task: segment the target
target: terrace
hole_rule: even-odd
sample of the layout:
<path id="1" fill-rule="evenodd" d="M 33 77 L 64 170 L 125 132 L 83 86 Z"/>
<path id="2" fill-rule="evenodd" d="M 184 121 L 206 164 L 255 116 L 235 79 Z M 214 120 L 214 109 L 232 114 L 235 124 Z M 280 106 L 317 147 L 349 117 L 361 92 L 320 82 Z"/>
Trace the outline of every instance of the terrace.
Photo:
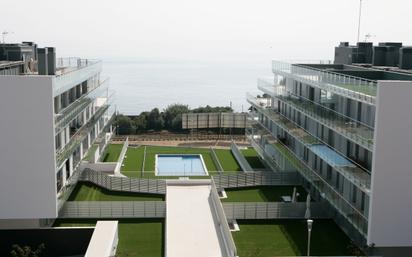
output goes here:
<path id="1" fill-rule="evenodd" d="M 119 219 L 118 231 L 119 241 L 116 257 L 162 257 L 164 252 L 164 219 Z M 94 227 L 97 220 L 93 219 L 57 219 L 53 225 L 55 227 Z"/>
<path id="2" fill-rule="evenodd" d="M 122 163 L 121 172 L 125 176 L 137 178 L 176 178 L 176 176 L 155 176 L 155 162 L 157 154 L 186 154 L 201 155 L 207 169 L 209 176 L 189 176 L 192 178 L 208 178 L 211 176 L 219 173 L 216 162 L 213 158 L 211 149 L 207 148 L 170 147 L 158 146 L 141 146 L 137 147 L 133 146 L 129 146 L 127 150 L 126 155 Z M 218 161 L 222 166 L 224 174 L 235 174 L 241 171 L 240 167 L 230 150 L 226 149 L 215 149 Z M 103 155 L 102 161 L 106 162 L 117 161 L 123 145 L 110 144 Z"/>
<path id="3" fill-rule="evenodd" d="M 307 227 L 306 220 L 238 220 L 239 231 L 232 232 L 233 237 L 240 257 L 246 257 L 250 256 L 257 257 L 288 256 L 306 256 L 307 244 Z M 360 251 L 332 220 L 323 220 L 319 219 L 314 221 L 311 237 L 311 255 L 316 256 L 340 256 L 361 254 Z"/>

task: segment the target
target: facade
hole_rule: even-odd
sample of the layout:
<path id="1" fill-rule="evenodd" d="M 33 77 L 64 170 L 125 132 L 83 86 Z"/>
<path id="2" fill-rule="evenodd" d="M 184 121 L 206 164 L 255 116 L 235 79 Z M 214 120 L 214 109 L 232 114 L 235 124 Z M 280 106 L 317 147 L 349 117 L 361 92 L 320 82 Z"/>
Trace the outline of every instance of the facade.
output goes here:
<path id="1" fill-rule="evenodd" d="M 374 46 L 370 43 L 360 43 L 356 46 L 350 46 L 345 42 L 335 49 L 335 62 L 292 63 L 273 61 L 272 68 L 274 75 L 274 80 L 258 80 L 258 87 L 264 94 L 258 97 L 248 94 L 247 99 L 253 108 L 250 115 L 254 123 L 247 131 L 247 136 L 257 151 L 270 167 L 277 171 L 297 170 L 303 177 L 305 186 L 315 200 L 328 202 L 332 216 L 337 224 L 359 245 L 368 247 L 371 253 L 387 256 L 410 256 L 412 247 L 412 223 L 409 218 L 412 214 L 408 198 L 412 191 L 410 184 L 412 176 L 409 160 L 412 156 L 410 150 L 412 142 L 409 132 L 412 128 L 412 119 L 409 113 L 412 107 L 409 99 L 412 95 L 412 72 L 408 66 L 411 59 L 408 47 L 402 47 L 402 43 L 384 43 Z"/>
<path id="2" fill-rule="evenodd" d="M 33 42 L 24 42 L 20 44 L 0 44 L 0 121 L 0 131 L 2 131 L 0 149 L 1 178 L 0 183 L 0 203 L 2 207 L 0 213 L 0 227 L 37 227 L 46 225 L 56 218 L 59 210 L 71 192 L 77 180 L 79 166 L 93 144 L 97 145 L 97 151 L 101 151 L 112 134 L 111 122 L 115 116 L 114 108 L 110 105 L 112 97 L 109 91 L 108 81 L 101 78 L 102 65 L 101 61 L 72 58 L 56 58 L 55 48 L 39 48 Z"/>

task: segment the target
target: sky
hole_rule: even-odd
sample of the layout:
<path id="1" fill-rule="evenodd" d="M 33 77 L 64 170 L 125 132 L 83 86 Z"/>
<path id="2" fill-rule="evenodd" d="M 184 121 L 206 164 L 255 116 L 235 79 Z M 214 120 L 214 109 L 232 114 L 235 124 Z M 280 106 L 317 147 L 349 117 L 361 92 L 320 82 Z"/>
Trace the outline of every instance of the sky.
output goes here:
<path id="1" fill-rule="evenodd" d="M 1 0 L 0 31 L 14 32 L 6 37 L 6 42 L 35 41 L 41 46 L 56 46 L 58 56 L 80 56 L 90 58 L 187 59 L 203 59 L 229 60 L 236 62 L 246 59 L 272 58 L 281 59 L 333 59 L 333 48 L 341 41 L 356 42 L 357 34 L 359 0 L 256 0 L 252 1 L 234 0 L 122 0 L 113 1 L 101 0 L 72 0 L 68 1 L 44 0 L 27 0 L 13 1 Z M 402 41 L 407 44 L 412 44 L 412 24 L 409 19 L 412 1 L 406 0 L 363 0 L 363 7 L 361 27 L 361 41 L 368 34 L 373 35 L 369 41 Z"/>

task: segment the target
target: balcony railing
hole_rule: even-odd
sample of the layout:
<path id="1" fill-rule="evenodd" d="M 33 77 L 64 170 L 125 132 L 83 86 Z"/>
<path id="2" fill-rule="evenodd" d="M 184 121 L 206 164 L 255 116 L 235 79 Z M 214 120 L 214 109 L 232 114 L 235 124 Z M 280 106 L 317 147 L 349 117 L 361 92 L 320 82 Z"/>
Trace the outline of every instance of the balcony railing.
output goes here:
<path id="1" fill-rule="evenodd" d="M 87 124 L 80 128 L 70 139 L 69 143 L 62 148 L 58 153 L 57 151 L 56 159 L 57 168 L 58 167 L 62 164 L 64 160 L 68 158 L 73 152 L 83 141 L 88 135 L 88 134 L 94 126 L 102 116 L 109 109 L 109 105 L 105 104 L 101 106 L 98 109 L 87 123 Z"/>
<path id="2" fill-rule="evenodd" d="M 303 177 L 313 186 L 320 192 L 322 196 L 345 218 L 365 237 L 367 236 L 368 221 L 367 217 L 362 213 L 354 206 L 349 202 L 335 189 L 326 181 L 315 171 L 310 167 L 302 160 L 292 151 L 286 146 L 283 143 L 279 142 L 276 146 L 280 154 L 285 158 L 291 162 L 295 163 L 294 165 Z M 254 135 L 247 135 L 248 139 L 254 141 Z M 255 144 L 259 144 L 256 141 Z"/>
<path id="3" fill-rule="evenodd" d="M 59 95 L 68 90 L 74 86 L 79 84 L 94 76 L 100 72 L 102 68 L 102 62 L 98 60 L 90 60 L 74 58 L 65 58 L 63 59 L 57 59 L 57 65 L 58 69 L 57 74 L 54 78 L 54 85 L 53 96 Z"/>
<path id="4" fill-rule="evenodd" d="M 311 147 L 315 145 L 321 145 L 326 146 L 323 142 L 314 137 L 306 131 L 295 124 L 285 117 L 280 114 L 280 113 L 270 109 L 261 107 L 255 103 L 252 96 L 248 94 L 248 102 L 252 104 L 258 111 L 270 120 L 275 123 L 281 128 L 287 132 L 299 142 L 305 146 L 311 151 Z M 348 160 L 346 161 L 351 162 L 350 160 L 341 155 L 336 152 L 335 156 L 330 156 L 326 154 L 322 155 L 314 154 L 318 156 L 332 167 L 337 171 L 349 181 L 358 187 L 366 193 L 369 194 L 371 185 L 370 183 L 371 179 L 369 174 L 364 170 L 354 164 L 350 165 L 341 165 L 339 161 L 336 158 Z M 261 121 L 257 120 L 265 129 L 272 133 Z"/>
<path id="5" fill-rule="evenodd" d="M 107 93 L 108 85 L 108 78 L 102 82 L 95 88 L 83 95 L 78 99 L 72 103 L 66 108 L 55 116 L 55 130 L 57 134 L 60 131 L 65 127 L 83 111 L 88 106 L 98 97 L 102 95 L 106 91 Z"/>
<path id="6" fill-rule="evenodd" d="M 359 144 L 370 151 L 373 151 L 373 145 L 374 129 L 367 125 L 356 120 L 341 114 L 327 107 L 300 96 L 298 96 L 288 91 L 286 87 L 284 86 L 270 84 L 270 82 L 263 80 L 258 80 L 258 88 L 264 92 L 286 103 L 296 110 L 319 122 L 357 144 Z"/>
<path id="7" fill-rule="evenodd" d="M 272 61 L 272 69 L 273 73 L 293 78 L 303 83 L 309 84 L 313 86 L 333 93 L 372 105 L 375 105 L 377 90 L 377 82 L 372 80 L 365 79 L 323 70 L 301 65 L 278 61 Z"/>

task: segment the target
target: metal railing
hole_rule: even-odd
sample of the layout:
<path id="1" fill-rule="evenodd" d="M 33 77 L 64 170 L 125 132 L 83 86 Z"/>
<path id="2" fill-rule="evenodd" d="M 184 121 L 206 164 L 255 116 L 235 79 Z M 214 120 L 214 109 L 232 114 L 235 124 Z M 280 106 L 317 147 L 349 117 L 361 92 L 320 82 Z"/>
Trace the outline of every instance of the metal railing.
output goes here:
<path id="1" fill-rule="evenodd" d="M 61 68 L 63 67 L 67 67 L 70 69 L 65 70 L 60 74 L 54 76 L 54 85 L 53 96 L 59 95 L 73 87 L 75 85 L 77 85 L 85 81 L 98 74 L 102 69 L 102 62 L 99 60 L 89 60 L 74 58 L 68 58 L 64 59 L 57 59 L 57 67 Z"/>
<path id="2" fill-rule="evenodd" d="M 304 161 L 285 145 L 279 141 L 280 146 L 282 146 L 284 151 L 279 152 L 287 159 L 294 163 L 296 168 L 299 172 L 313 187 L 317 189 L 328 202 L 349 222 L 365 237 L 367 233 L 368 222 L 368 218 L 354 206 L 332 186 L 319 174 L 310 167 Z M 253 140 L 253 136 L 248 138 Z"/>
<path id="3" fill-rule="evenodd" d="M 236 219 L 305 219 L 305 214 L 307 207 L 305 202 L 286 203 L 280 202 L 238 202 L 234 203 L 228 202 L 224 202 L 223 206 L 227 219 L 231 220 Z M 312 202 L 310 205 L 310 217 L 318 219 L 331 218 L 330 212 L 329 214 L 328 210 L 328 206 L 323 203 L 317 202 Z"/>
<path id="4" fill-rule="evenodd" d="M 166 181 L 161 179 L 143 179 L 124 177 L 109 176 L 100 172 L 95 171 L 90 169 L 85 169 L 79 178 L 79 181 L 83 181 L 90 182 L 101 187 L 112 191 L 127 192 L 143 193 L 158 194 L 166 194 Z"/>
<path id="5" fill-rule="evenodd" d="M 263 186 L 286 185 L 292 186 L 295 185 L 302 185 L 302 178 L 298 172 L 276 172 L 266 171 L 264 172 L 252 172 L 235 174 L 227 175 L 216 175 L 212 177 L 217 188 L 236 188 L 256 186 Z"/>
<path id="6" fill-rule="evenodd" d="M 163 201 L 67 201 L 61 209 L 59 213 L 59 218 L 129 218 L 164 218 L 166 215 L 166 203 Z"/>
<path id="7" fill-rule="evenodd" d="M 373 152 L 373 146 L 374 128 L 347 116 L 330 109 L 325 106 L 300 96 L 296 95 L 291 92 L 289 92 L 285 86 L 275 85 L 263 80 L 258 80 L 258 88 L 264 92 L 286 103 L 294 109 L 321 123 L 327 127 L 357 144 L 361 145 L 367 149 Z"/>
<path id="8" fill-rule="evenodd" d="M 253 169 L 238 148 L 235 142 L 233 140 L 231 143 L 231 151 L 236 160 L 237 161 L 244 172 L 252 172 L 253 170 Z"/>
<path id="9" fill-rule="evenodd" d="M 248 102 L 252 104 L 258 111 L 281 128 L 286 131 L 290 135 L 305 146 L 311 151 L 310 147 L 314 145 L 326 145 L 321 141 L 317 138 L 313 136 L 293 122 L 278 112 L 274 110 L 263 108 L 256 104 L 254 100 L 250 99 L 251 95 L 248 95 Z M 371 180 L 370 176 L 367 171 L 362 169 L 354 163 L 353 166 L 349 166 L 335 165 L 335 160 L 325 155 L 323 155 L 318 157 L 320 158 L 330 165 L 343 176 L 364 191 L 369 194 L 371 185 Z M 261 126 L 271 134 L 273 133 L 259 120 L 256 120 Z M 337 153 L 339 155 L 348 160 L 348 162 L 352 163 L 354 162 L 345 157 Z"/>
<path id="10" fill-rule="evenodd" d="M 212 147 L 210 147 L 210 148 L 212 159 L 216 167 L 218 172 L 221 173 L 225 170 L 223 168 L 216 153 Z"/>
<path id="11" fill-rule="evenodd" d="M 211 204 L 211 208 L 214 212 L 215 220 L 217 224 L 219 231 L 224 242 L 225 249 L 228 257 L 237 257 L 237 251 L 227 220 L 222 204 L 220 201 L 218 193 L 213 178 L 211 180 L 211 191 L 210 196 Z"/>
<path id="12" fill-rule="evenodd" d="M 98 97 L 102 95 L 108 88 L 108 83 L 109 79 L 107 79 L 102 82 L 95 88 L 83 95 L 72 103 L 66 108 L 60 112 L 55 116 L 55 128 L 56 134 L 65 127 L 81 113 L 88 106 Z"/>
<path id="13" fill-rule="evenodd" d="M 70 139 L 69 143 L 67 144 L 61 149 L 56 153 L 56 162 L 58 167 L 62 164 L 65 159 L 72 153 L 87 136 L 94 126 L 98 121 L 105 113 L 109 108 L 109 105 L 104 105 L 100 107 L 99 108 L 85 125 L 78 130 Z"/>
<path id="14" fill-rule="evenodd" d="M 285 62 L 273 60 L 272 63 L 272 69 L 273 73 L 293 78 L 303 83 L 306 83 L 316 87 L 336 94 L 372 105 L 374 105 L 376 100 L 377 85 L 376 81 L 361 78 L 315 68 L 304 66 L 304 63 L 300 64 L 293 64 Z"/>

